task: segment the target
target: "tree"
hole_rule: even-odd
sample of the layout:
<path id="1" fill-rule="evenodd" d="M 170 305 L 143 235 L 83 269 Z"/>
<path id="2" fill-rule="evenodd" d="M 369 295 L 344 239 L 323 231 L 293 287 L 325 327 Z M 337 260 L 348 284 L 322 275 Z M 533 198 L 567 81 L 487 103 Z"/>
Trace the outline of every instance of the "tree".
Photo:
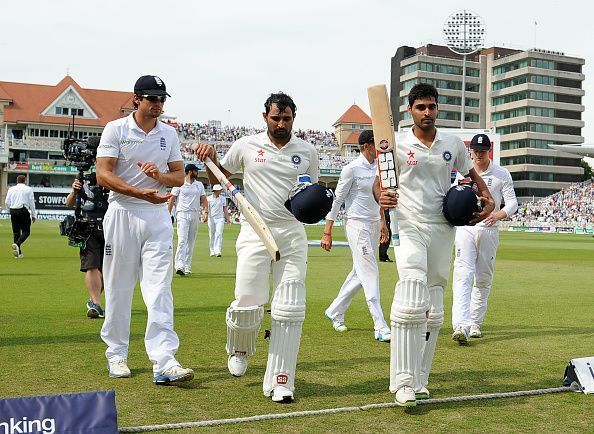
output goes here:
<path id="1" fill-rule="evenodd" d="M 581 162 L 581 167 L 584 169 L 583 180 L 591 180 L 594 175 L 592 168 L 585 160 L 586 159 L 582 159 Z"/>

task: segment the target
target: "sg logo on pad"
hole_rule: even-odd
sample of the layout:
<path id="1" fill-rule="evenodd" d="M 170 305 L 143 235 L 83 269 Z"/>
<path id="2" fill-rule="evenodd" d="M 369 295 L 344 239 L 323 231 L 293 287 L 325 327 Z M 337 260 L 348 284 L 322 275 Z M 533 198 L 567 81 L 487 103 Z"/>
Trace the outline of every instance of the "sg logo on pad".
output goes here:
<path id="1" fill-rule="evenodd" d="M 277 378 L 277 382 L 280 386 L 280 384 L 287 384 L 288 380 L 288 376 L 284 374 L 278 374 L 276 380 Z"/>

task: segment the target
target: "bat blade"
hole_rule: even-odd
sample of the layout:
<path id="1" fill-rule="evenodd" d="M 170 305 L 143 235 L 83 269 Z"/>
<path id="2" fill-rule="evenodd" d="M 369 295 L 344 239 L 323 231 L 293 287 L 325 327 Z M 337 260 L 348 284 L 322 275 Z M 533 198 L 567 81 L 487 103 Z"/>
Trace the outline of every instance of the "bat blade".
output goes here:
<path id="1" fill-rule="evenodd" d="M 378 165 L 378 172 L 381 188 L 387 190 L 397 193 L 398 184 L 396 163 L 397 163 L 395 151 L 396 147 L 393 119 L 387 89 L 384 84 L 372 86 L 368 88 L 368 94 L 372 120 L 372 124 Z M 390 209 L 392 240 L 392 244 L 397 247 L 400 243 L 398 225 L 397 208 Z"/>
<path id="2" fill-rule="evenodd" d="M 227 178 L 218 167 L 214 164 L 210 158 L 206 158 L 204 162 L 228 193 L 230 197 L 242 214 L 259 237 L 274 261 L 280 260 L 280 253 L 278 247 L 270 230 L 262 218 L 256 210 L 231 182 Z"/>

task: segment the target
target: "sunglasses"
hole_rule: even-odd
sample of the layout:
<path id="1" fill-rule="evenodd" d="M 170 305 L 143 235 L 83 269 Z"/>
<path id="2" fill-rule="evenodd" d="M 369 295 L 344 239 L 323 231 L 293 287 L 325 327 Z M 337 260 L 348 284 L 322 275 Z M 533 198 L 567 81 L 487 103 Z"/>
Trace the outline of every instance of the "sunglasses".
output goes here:
<path id="1" fill-rule="evenodd" d="M 139 95 L 140 98 L 144 98 L 148 100 L 149 102 L 153 103 L 162 102 L 160 103 L 165 103 L 167 97 L 165 96 L 144 95 Z"/>

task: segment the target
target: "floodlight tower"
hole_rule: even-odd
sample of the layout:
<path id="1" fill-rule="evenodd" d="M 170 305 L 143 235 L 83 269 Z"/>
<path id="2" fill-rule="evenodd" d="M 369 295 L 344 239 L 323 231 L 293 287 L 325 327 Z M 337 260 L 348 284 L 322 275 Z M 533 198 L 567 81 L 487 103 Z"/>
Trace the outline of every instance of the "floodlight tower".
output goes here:
<path id="1" fill-rule="evenodd" d="M 451 51 L 455 53 L 463 56 L 462 87 L 461 116 L 461 122 L 460 127 L 464 129 L 465 115 L 465 97 L 466 75 L 466 64 L 467 56 L 478 51 L 484 46 L 485 32 L 486 32 L 484 22 L 480 16 L 470 11 L 463 10 L 455 13 L 449 16 L 444 25 L 443 34 L 446 44 Z"/>

